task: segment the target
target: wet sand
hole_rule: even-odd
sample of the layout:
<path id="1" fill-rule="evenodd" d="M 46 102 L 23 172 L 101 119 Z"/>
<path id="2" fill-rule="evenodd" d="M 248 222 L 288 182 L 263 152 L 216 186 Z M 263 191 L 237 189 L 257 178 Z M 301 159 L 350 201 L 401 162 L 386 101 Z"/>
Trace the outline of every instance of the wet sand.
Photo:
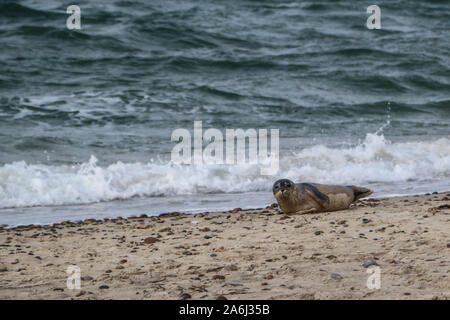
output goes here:
<path id="1" fill-rule="evenodd" d="M 10 229 L 0 229 L 0 299 L 295 299 L 450 299 L 450 191 L 439 194 L 364 200 L 346 210 L 334 212 L 291 216 L 281 214 L 276 207 L 215 213 L 189 214 L 174 213 L 157 217 L 143 217 L 97 220 L 91 219 L 80 222 L 67 222 L 45 226 L 29 226 Z M 72 265 L 79 266 L 81 273 L 81 289 L 68 289 L 66 282 L 69 275 L 65 270 Z M 366 282 L 372 274 L 366 272 L 377 267 L 380 272 L 380 289 L 369 289 Z"/>

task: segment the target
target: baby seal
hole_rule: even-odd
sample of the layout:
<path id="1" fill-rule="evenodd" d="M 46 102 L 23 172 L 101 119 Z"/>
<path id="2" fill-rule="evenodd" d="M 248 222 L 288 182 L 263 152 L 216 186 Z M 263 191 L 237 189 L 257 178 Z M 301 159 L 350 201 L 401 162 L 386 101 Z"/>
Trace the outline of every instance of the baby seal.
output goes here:
<path id="1" fill-rule="evenodd" d="M 366 188 L 354 186 L 325 185 L 313 183 L 300 183 L 296 184 L 288 179 L 280 179 L 273 184 L 273 193 L 282 211 L 287 214 L 299 214 L 332 211 L 341 210 L 349 208 L 350 204 L 361 198 L 369 196 L 373 192 Z"/>

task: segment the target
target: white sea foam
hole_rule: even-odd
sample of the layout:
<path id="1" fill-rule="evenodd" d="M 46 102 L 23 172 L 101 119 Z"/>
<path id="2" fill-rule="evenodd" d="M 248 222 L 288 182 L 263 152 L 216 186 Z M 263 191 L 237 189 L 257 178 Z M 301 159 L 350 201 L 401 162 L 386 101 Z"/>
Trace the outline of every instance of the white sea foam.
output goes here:
<path id="1" fill-rule="evenodd" d="M 353 147 L 337 148 L 319 145 L 292 152 L 280 157 L 280 170 L 276 176 L 260 176 L 260 168 L 255 165 L 220 166 L 216 165 L 184 166 L 154 162 L 146 163 L 126 163 L 118 162 L 104 167 L 98 166 L 95 155 L 87 162 L 78 166 L 57 166 L 29 164 L 22 161 L 0 166 L 0 208 L 55 205 L 81 204 L 140 197 L 211 193 L 240 193 L 244 191 L 270 191 L 272 183 L 279 178 L 289 178 L 295 181 L 305 181 L 323 183 L 350 184 L 394 183 L 401 182 L 413 184 L 422 181 L 440 181 L 440 185 L 450 185 L 450 142 L 447 137 L 432 141 L 393 143 L 385 139 L 383 135 L 368 134 L 362 143 Z"/>

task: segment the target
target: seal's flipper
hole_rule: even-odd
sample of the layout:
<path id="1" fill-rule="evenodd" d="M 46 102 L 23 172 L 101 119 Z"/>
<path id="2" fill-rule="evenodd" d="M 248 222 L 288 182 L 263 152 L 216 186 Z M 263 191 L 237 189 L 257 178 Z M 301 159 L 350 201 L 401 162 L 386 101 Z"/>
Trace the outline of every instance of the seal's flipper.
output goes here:
<path id="1" fill-rule="evenodd" d="M 313 208 L 311 209 L 303 210 L 295 212 L 295 214 L 299 214 L 297 215 L 304 214 L 317 213 L 317 209 Z"/>
<path id="2" fill-rule="evenodd" d="M 305 191 L 319 204 L 324 208 L 328 207 L 330 203 L 329 197 L 325 194 L 321 192 L 314 186 L 311 184 L 305 183 L 301 185 L 303 186 Z"/>
<path id="3" fill-rule="evenodd" d="M 372 194 L 374 192 L 371 190 L 366 188 L 354 186 L 348 186 L 353 189 L 354 195 L 354 201 L 355 201 L 362 198 L 366 197 Z"/>

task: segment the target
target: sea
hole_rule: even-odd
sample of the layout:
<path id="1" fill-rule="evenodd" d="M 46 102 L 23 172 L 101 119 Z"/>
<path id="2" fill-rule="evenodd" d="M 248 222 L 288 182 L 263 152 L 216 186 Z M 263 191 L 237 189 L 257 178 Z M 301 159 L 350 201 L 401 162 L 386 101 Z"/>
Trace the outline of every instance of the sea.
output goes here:
<path id="1" fill-rule="evenodd" d="M 375 197 L 407 195 L 450 190 L 450 0 L 398 0 L 378 1 L 380 29 L 370 29 L 367 22 L 374 13 L 366 10 L 373 2 L 349 0 L 290 1 L 262 0 L 121 0 L 71 1 L 37 0 L 1 1 L 0 5 L 0 225 L 7 226 L 54 223 L 59 221 L 152 215 L 176 211 L 189 213 L 263 207 L 275 202 L 271 190 L 273 182 L 280 178 L 288 178 L 294 181 L 365 186 L 372 189 Z M 272 175 L 261 175 L 260 164 L 240 163 L 234 165 L 199 163 L 188 165 L 173 163 L 171 153 L 176 144 L 170 137 L 175 129 L 184 128 L 193 133 L 194 121 L 202 121 L 203 129 L 279 129 L 279 171 Z M 79 6 L 80 30 L 68 27 L 73 12 L 67 10 L 69 5 Z"/>

